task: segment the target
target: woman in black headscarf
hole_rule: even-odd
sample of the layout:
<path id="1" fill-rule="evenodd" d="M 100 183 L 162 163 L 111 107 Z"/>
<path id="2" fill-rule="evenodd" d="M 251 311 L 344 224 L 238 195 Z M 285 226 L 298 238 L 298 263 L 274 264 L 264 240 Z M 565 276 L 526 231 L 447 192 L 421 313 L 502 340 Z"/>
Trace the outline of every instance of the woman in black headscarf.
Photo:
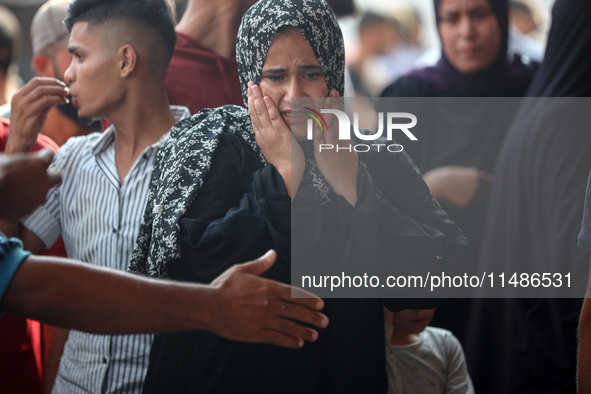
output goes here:
<path id="1" fill-rule="evenodd" d="M 591 97 L 591 1 L 557 0 L 552 11 L 552 23 L 545 58 L 527 94 L 528 98 L 516 117 L 500 152 L 485 222 L 481 258 L 482 269 L 502 269 L 506 272 L 571 272 L 572 288 L 578 283 L 584 290 L 589 264 L 589 254 L 576 246 L 584 204 L 587 180 L 591 163 L 591 143 L 589 101 L 577 97 Z M 489 372 L 481 380 L 489 393 L 576 393 L 576 332 L 581 299 L 507 299 L 494 302 L 484 300 L 478 307 L 480 317 L 474 331 L 474 338 L 469 338 L 481 356 L 477 361 Z M 535 97 L 566 97 L 562 99 L 532 99 Z"/>
<path id="2" fill-rule="evenodd" d="M 149 200 L 130 269 L 153 276 L 208 283 L 227 267 L 270 248 L 278 250 L 278 260 L 265 276 L 289 283 L 293 244 L 299 241 L 292 233 L 291 209 L 305 208 L 313 219 L 303 234 L 305 247 L 297 253 L 308 253 L 311 259 L 338 268 L 342 261 L 361 255 L 368 263 L 379 262 L 395 269 L 402 256 L 418 266 L 434 263 L 445 264 L 447 257 L 465 245 L 465 237 L 431 197 L 422 179 L 405 154 L 368 155 L 359 160 L 355 154 L 343 154 L 341 165 L 327 169 L 320 161 L 314 162 L 311 148 L 286 126 L 300 115 L 291 111 L 291 97 L 301 96 L 338 98 L 343 92 L 344 48 L 340 30 L 333 12 L 323 0 L 261 0 L 245 14 L 239 31 L 236 54 L 245 103 L 251 111 L 235 105 L 205 110 L 173 127 L 169 141 L 158 153 Z M 433 301 L 358 299 L 326 299 L 324 312 L 330 320 L 329 328 L 320 331 L 318 340 L 297 350 L 235 342 L 202 331 L 155 335 L 144 392 L 267 393 L 386 393 L 387 381 L 385 369 L 383 303 L 395 310 L 424 305 L 433 305 Z M 314 236 L 350 239 L 350 244 L 328 248 Z M 377 248 L 395 250 L 380 262 Z M 343 225 L 325 228 L 339 221 Z M 337 172 L 348 167 L 347 174 Z"/>
<path id="3" fill-rule="evenodd" d="M 441 58 L 435 66 L 413 70 L 407 75 L 400 78 L 384 90 L 382 97 L 522 97 L 531 81 L 532 71 L 530 64 L 525 64 L 520 55 L 513 55 L 510 60 L 507 55 L 509 31 L 508 21 L 509 15 L 507 0 L 480 0 L 467 3 L 463 1 L 453 0 L 434 0 L 434 5 L 437 25 L 442 46 Z"/>
<path id="4" fill-rule="evenodd" d="M 475 106 L 469 110 L 442 104 L 445 101 L 427 101 L 415 112 L 423 113 L 422 122 L 432 122 L 418 137 L 419 142 L 407 145 L 405 149 L 422 173 L 432 193 L 449 215 L 462 228 L 470 243 L 467 251 L 459 259 L 457 264 L 468 269 L 476 266 L 482 235 L 482 226 L 495 164 L 500 147 L 513 118 L 517 106 L 504 105 L 500 107 L 494 103 Z M 442 46 L 441 58 L 435 66 L 415 70 L 397 80 L 383 91 L 382 97 L 519 97 L 523 96 L 531 80 L 535 66 L 523 63 L 520 56 L 507 57 L 508 39 L 508 0 L 479 0 L 467 2 L 462 0 L 434 0 L 436 19 Z M 433 319 L 433 325 L 451 329 L 466 348 L 465 334 L 470 328 L 470 317 L 466 312 L 471 300 L 444 301 Z M 470 351 L 466 349 L 467 363 L 471 368 Z"/>

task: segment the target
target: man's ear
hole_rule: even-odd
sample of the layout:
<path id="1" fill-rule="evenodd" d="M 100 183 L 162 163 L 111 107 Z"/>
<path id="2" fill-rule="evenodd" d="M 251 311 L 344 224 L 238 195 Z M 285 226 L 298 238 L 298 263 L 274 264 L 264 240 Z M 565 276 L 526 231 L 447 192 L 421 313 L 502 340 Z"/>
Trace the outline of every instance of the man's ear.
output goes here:
<path id="1" fill-rule="evenodd" d="M 130 76 L 134 70 L 137 64 L 137 51 L 130 45 L 124 45 L 119 48 L 119 54 L 120 60 L 119 64 L 120 68 L 120 74 L 122 78 L 126 78 Z"/>
<path id="2" fill-rule="evenodd" d="M 34 71 L 38 76 L 43 77 L 49 77 L 56 78 L 55 71 L 52 61 L 49 57 L 43 54 L 38 54 L 33 57 L 32 62 L 32 67 Z"/>

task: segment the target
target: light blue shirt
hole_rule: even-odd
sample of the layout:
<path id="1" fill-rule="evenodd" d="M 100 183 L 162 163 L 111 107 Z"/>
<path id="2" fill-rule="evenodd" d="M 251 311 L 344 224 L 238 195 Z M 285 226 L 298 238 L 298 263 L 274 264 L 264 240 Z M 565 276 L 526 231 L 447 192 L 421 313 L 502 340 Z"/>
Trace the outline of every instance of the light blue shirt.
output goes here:
<path id="1" fill-rule="evenodd" d="M 166 133 L 158 142 L 146 148 L 133 165 L 122 184 L 120 182 L 115 160 L 115 130 L 112 126 L 103 133 L 94 133 L 87 136 L 72 138 L 57 153 L 51 167 L 61 173 L 63 182 L 51 190 L 44 205 L 23 221 L 24 226 L 42 239 L 46 246 L 52 245 L 61 233 L 69 257 L 118 270 L 126 271 L 131 257 L 148 196 L 151 175 L 157 151 L 170 135 Z M 140 393 L 148 366 L 152 335 L 127 335 L 115 336 L 97 335 L 71 330 L 61 359 L 53 393 Z M 171 106 L 171 110 L 178 120 L 189 116 L 188 108 Z"/>
<path id="2" fill-rule="evenodd" d="M 0 232 L 0 301 L 3 297 L 5 292 L 21 264 L 31 253 L 23 250 L 23 246 L 21 241 L 15 238 L 8 239 L 4 234 Z M 3 313 L 0 309 L 0 317 Z"/>

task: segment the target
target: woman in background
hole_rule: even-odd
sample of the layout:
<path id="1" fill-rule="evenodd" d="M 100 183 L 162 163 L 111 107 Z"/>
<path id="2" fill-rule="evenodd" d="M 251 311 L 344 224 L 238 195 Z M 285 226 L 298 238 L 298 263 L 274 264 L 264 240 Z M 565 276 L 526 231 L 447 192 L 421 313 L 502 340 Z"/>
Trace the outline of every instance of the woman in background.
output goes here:
<path id="1" fill-rule="evenodd" d="M 431 122 L 418 137 L 419 141 L 404 147 L 420 170 L 433 195 L 467 236 L 469 243 L 466 253 L 459 257 L 458 263 L 468 270 L 476 267 L 481 243 L 484 218 L 495 165 L 500 148 L 513 118 L 517 106 L 510 107 L 506 99 L 501 108 L 492 101 L 469 101 L 476 104 L 469 109 L 442 104 L 451 101 L 423 101 L 417 112 L 423 113 L 422 122 Z M 442 48 L 441 58 L 435 66 L 415 70 L 400 78 L 384 90 L 381 97 L 522 97 L 532 79 L 536 65 L 524 63 L 521 57 L 516 55 L 509 59 L 507 55 L 508 41 L 508 0 L 434 0 L 437 25 Z M 471 316 L 467 311 L 473 302 L 468 299 L 445 300 L 438 308 L 438 312 L 431 324 L 448 329 L 458 337 L 465 348 L 466 358 L 478 393 L 480 389 L 478 379 L 479 371 L 474 370 L 471 360 L 473 355 L 466 341 L 466 334 L 471 328 Z"/>

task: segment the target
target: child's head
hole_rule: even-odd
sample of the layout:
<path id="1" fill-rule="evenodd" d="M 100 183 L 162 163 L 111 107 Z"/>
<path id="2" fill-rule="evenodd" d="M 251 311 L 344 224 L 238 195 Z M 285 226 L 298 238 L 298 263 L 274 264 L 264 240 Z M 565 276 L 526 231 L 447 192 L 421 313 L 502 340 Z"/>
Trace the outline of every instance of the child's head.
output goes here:
<path id="1" fill-rule="evenodd" d="M 399 333 L 413 335 L 421 333 L 430 322 L 435 312 L 435 308 L 431 309 L 406 309 L 396 312 L 391 312 L 385 309 L 385 321 L 393 326 L 394 333 Z"/>
<path id="2" fill-rule="evenodd" d="M 435 312 L 435 308 L 431 309 L 406 309 L 396 312 L 391 312 L 384 307 L 385 317 L 385 322 L 389 324 L 393 327 L 392 333 L 390 339 L 390 344 L 395 345 L 409 345 L 419 341 L 419 334 L 425 329 L 430 322 Z"/>

